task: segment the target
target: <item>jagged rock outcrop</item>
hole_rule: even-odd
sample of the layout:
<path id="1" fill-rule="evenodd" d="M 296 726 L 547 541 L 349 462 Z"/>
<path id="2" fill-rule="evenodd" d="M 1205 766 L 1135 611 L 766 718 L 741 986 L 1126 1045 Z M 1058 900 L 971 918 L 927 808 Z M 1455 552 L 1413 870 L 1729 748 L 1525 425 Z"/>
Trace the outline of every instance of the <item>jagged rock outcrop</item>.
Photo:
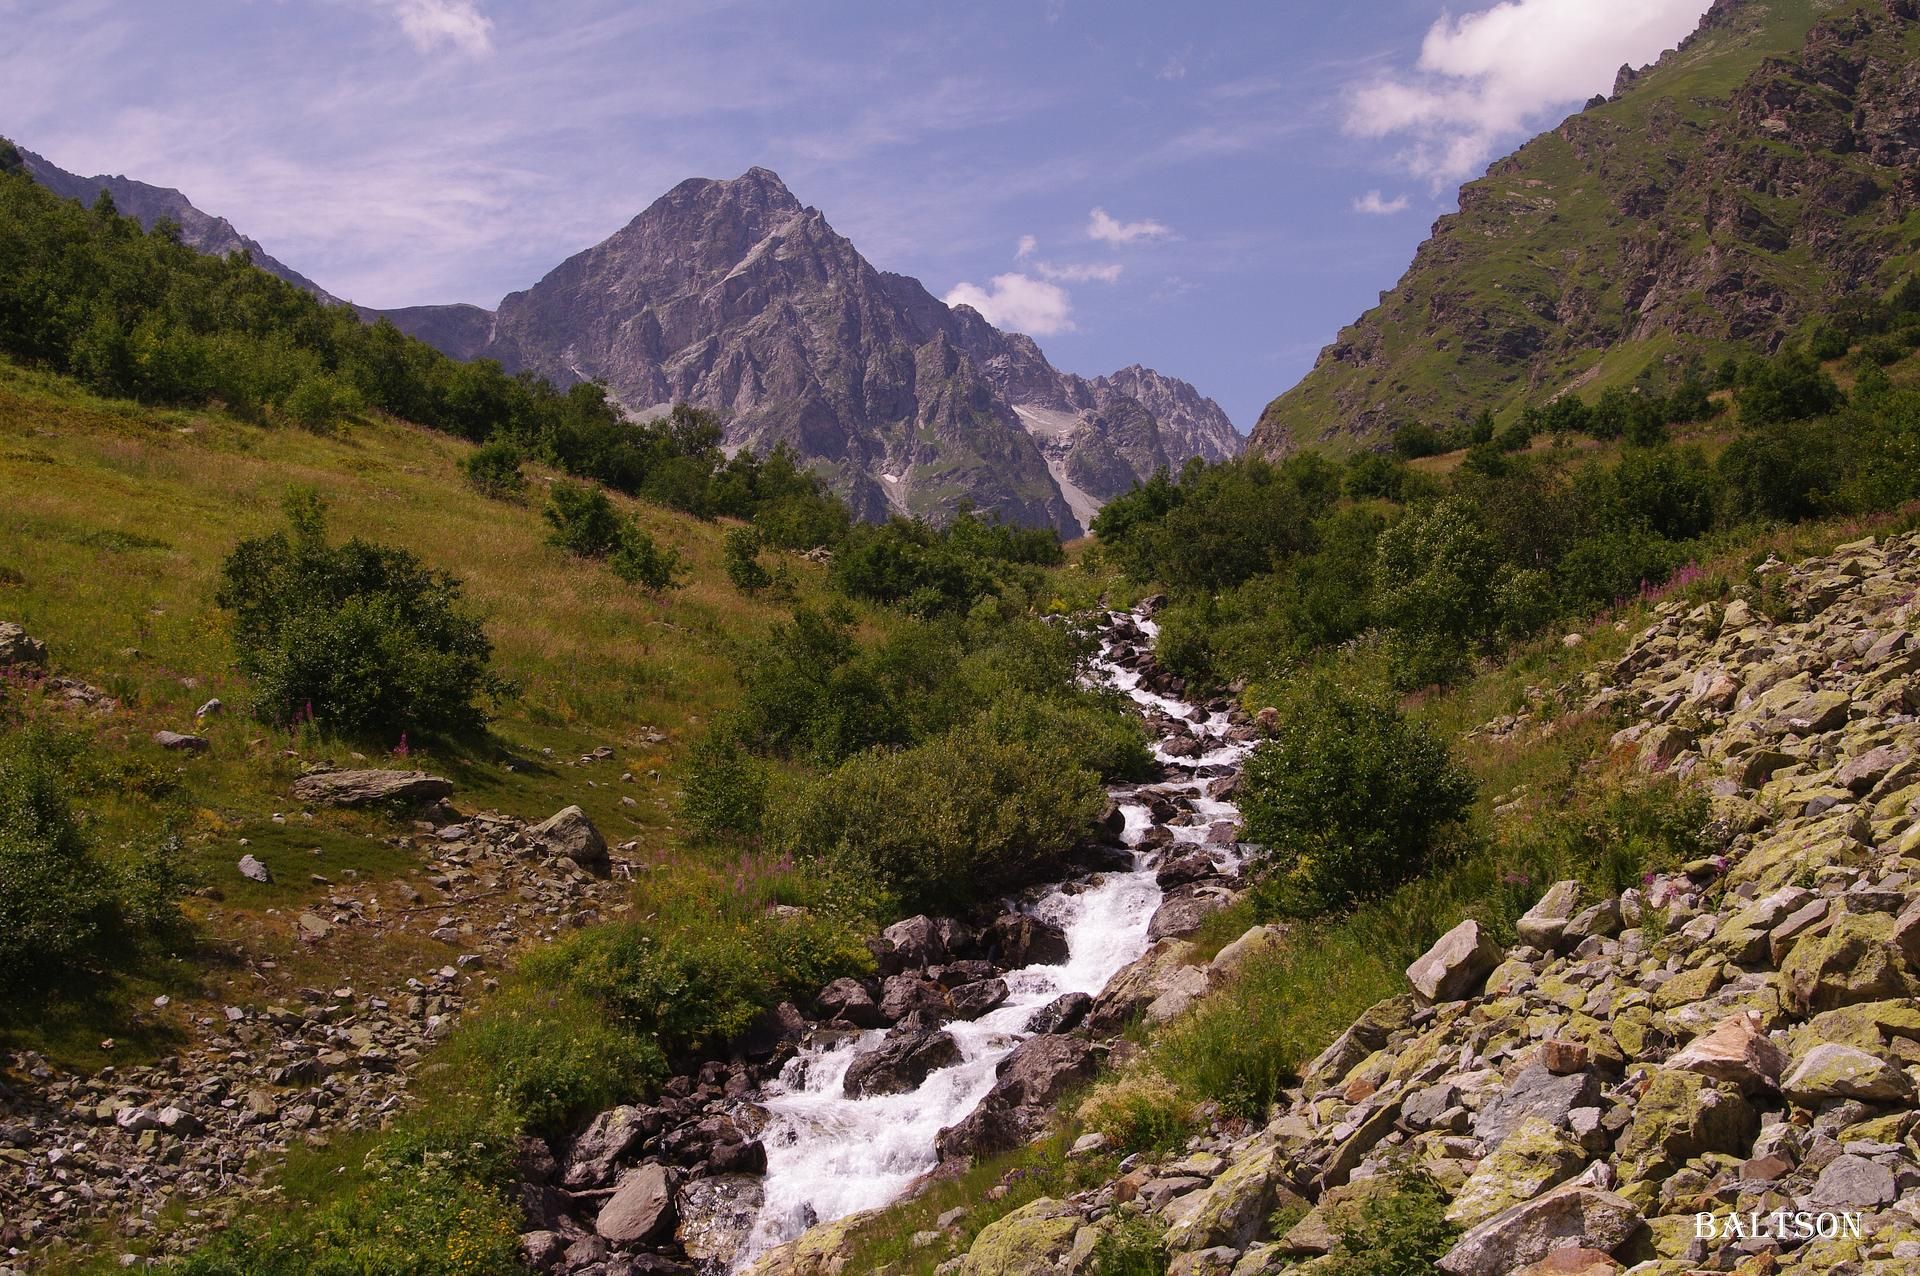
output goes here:
<path id="1" fill-rule="evenodd" d="M 1887 271 L 1911 252 L 1910 219 L 1920 202 L 1920 10 L 1902 0 L 1843 6 L 1741 0 L 1713 5 L 1697 33 L 1649 69 L 1622 77 L 1613 98 L 1580 111 L 1461 188 L 1459 212 L 1441 217 L 1396 286 L 1324 350 L 1308 377 L 1267 406 L 1248 446 L 1270 456 L 1312 443 L 1378 446 L 1407 424 L 1451 425 L 1520 400 L 1540 401 L 1579 381 L 1603 351 L 1611 366 L 1632 368 L 1631 351 L 1644 348 L 1643 363 L 1724 352 L 1729 342 L 1766 347 L 1844 297 L 1888 283 Z"/>
<path id="2" fill-rule="evenodd" d="M 247 253 L 255 265 L 332 305 L 340 301 L 309 279 L 267 254 L 258 242 L 242 234 L 223 217 L 211 215 L 194 206 L 182 192 L 116 175 L 84 177 L 65 171 L 38 154 L 22 148 L 18 151 L 25 170 L 34 180 L 56 194 L 91 206 L 104 189 L 122 215 L 132 217 L 148 230 L 164 218 L 180 226 L 182 242 L 203 253 L 219 257 L 235 252 Z"/>

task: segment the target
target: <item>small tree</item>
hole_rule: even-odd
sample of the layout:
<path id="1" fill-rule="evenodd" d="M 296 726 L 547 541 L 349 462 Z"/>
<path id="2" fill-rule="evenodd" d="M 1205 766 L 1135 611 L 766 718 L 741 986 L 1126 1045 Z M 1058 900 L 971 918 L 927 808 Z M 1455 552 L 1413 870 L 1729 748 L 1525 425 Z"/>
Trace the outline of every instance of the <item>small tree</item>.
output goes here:
<path id="1" fill-rule="evenodd" d="M 611 556 L 609 564 L 616 575 L 625 581 L 656 591 L 675 588 L 683 571 L 681 558 L 676 551 L 659 547 L 648 534 L 631 523 L 620 528 L 618 546 Z"/>
<path id="2" fill-rule="evenodd" d="M 543 516 L 552 527 L 551 543 L 573 554 L 585 557 L 606 557 L 622 546 L 623 523 L 603 489 L 563 479 L 553 484 Z"/>
<path id="3" fill-rule="evenodd" d="M 1268 848 L 1259 864 L 1262 894 L 1284 914 L 1309 916 L 1381 895 L 1429 868 L 1443 852 L 1442 831 L 1466 814 L 1475 794 L 1474 780 L 1452 757 L 1444 741 L 1424 725 L 1409 720 L 1390 701 L 1350 691 L 1327 677 L 1307 680 L 1289 700 L 1275 737 L 1255 750 L 1246 765 L 1240 794 L 1247 838 Z"/>
<path id="4" fill-rule="evenodd" d="M 769 586 L 773 580 L 767 571 L 756 559 L 763 543 L 760 535 L 754 528 L 737 528 L 727 532 L 724 543 L 725 565 L 728 576 L 733 585 L 744 593 L 754 594 Z"/>
<path id="5" fill-rule="evenodd" d="M 525 488 L 525 478 L 521 470 L 522 456 L 519 448 L 503 438 L 482 445 L 462 460 L 461 467 L 469 485 L 484 495 L 497 498 L 512 497 Z"/>

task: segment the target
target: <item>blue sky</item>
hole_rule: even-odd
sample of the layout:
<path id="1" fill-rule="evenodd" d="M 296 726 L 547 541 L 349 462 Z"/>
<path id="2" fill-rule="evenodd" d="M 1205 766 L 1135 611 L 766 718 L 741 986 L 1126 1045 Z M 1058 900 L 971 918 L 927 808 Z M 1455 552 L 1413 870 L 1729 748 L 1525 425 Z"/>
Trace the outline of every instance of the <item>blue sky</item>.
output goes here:
<path id="1" fill-rule="evenodd" d="M 811 0 L 626 4 L 581 0 L 0 0 L 0 131 L 71 171 L 119 173 L 179 189 L 333 292 L 376 307 L 462 300 L 489 305 L 617 228 L 680 179 L 771 167 L 874 262 L 1037 337 L 1058 367 L 1093 375 L 1137 361 L 1194 382 L 1247 430 L 1266 401 L 1303 375 L 1319 349 L 1395 281 L 1462 179 L 1610 84 L 1622 61 L 1648 62 L 1692 27 L 1709 0 L 1369 0 L 1365 3 L 1241 2 Z"/>

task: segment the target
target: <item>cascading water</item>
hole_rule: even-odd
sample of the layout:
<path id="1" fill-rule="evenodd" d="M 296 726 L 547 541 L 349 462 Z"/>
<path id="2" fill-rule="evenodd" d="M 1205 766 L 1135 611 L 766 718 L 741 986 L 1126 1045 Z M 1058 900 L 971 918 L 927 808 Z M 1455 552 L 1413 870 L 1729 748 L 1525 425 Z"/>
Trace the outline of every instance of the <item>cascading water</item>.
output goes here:
<path id="1" fill-rule="evenodd" d="M 958 1063 L 935 1071 L 910 1092 L 849 1099 L 843 1092 L 844 1075 L 857 1057 L 886 1043 L 888 1032 L 877 1029 L 808 1048 L 791 1060 L 759 1099 L 770 1118 L 760 1137 L 767 1151 L 764 1201 L 736 1268 L 816 1223 L 883 1206 L 902 1195 L 936 1164 L 936 1135 L 966 1117 L 995 1084 L 997 1065 L 1030 1035 L 1025 1026 L 1034 1013 L 1065 993 L 1099 994 L 1112 977 L 1147 951 L 1149 925 L 1163 897 L 1155 875 L 1162 853 L 1134 851 L 1132 871 L 1107 873 L 1055 888 L 1025 909 L 1063 928 L 1069 950 L 1064 964 L 1027 966 L 1004 975 L 1010 994 L 996 1010 L 974 1021 L 944 1024 L 961 1049 Z M 1184 795 L 1198 821 L 1170 828 L 1178 854 L 1208 842 L 1214 823 L 1238 818 L 1233 804 L 1205 796 L 1206 780 L 1192 773 L 1236 766 L 1250 746 L 1227 739 L 1231 724 L 1226 713 L 1203 715 L 1193 705 L 1141 688 L 1142 674 L 1117 662 L 1112 622 L 1129 622 L 1150 640 L 1158 629 L 1142 616 L 1112 614 L 1092 674 L 1097 683 L 1126 693 L 1141 710 L 1187 721 L 1204 748 L 1197 757 L 1176 757 L 1157 739 L 1155 759 L 1189 775 L 1150 786 L 1156 795 Z M 1133 788 L 1117 788 L 1112 793 L 1124 819 L 1122 843 L 1135 849 L 1153 822 L 1148 800 Z M 1221 859 L 1232 859 L 1232 846 L 1215 843 L 1211 848 Z"/>

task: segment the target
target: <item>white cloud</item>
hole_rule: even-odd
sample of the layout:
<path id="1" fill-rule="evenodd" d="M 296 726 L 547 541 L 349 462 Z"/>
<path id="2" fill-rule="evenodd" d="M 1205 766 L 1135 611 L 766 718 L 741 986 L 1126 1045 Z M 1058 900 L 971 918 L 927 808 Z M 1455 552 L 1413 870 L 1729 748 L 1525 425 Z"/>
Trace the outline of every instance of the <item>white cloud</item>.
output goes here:
<path id="1" fill-rule="evenodd" d="M 1124 223 L 1115 219 L 1103 209 L 1096 207 L 1091 211 L 1087 234 L 1092 239 L 1116 245 L 1130 244 L 1138 240 L 1165 237 L 1172 233 L 1168 226 L 1150 219 Z"/>
<path id="2" fill-rule="evenodd" d="M 1399 158 L 1409 172 L 1440 186 L 1475 174 L 1511 140 L 1544 124 L 1546 114 L 1609 90 L 1619 65 L 1648 63 L 1693 31 L 1710 0 L 1505 0 L 1488 8 L 1457 17 L 1443 16 L 1427 31 L 1415 68 L 1368 82 L 1351 92 L 1346 123 L 1349 133 L 1369 138 L 1403 137 L 1409 147 Z"/>
<path id="3" fill-rule="evenodd" d="M 1397 196 L 1390 200 L 1383 198 L 1379 190 L 1370 190 L 1362 196 L 1355 198 L 1351 204 L 1355 212 L 1371 215 L 1392 215 L 1404 211 L 1409 205 L 1409 199 L 1405 195 Z"/>
<path id="4" fill-rule="evenodd" d="M 1066 289 L 1017 271 L 994 276 L 987 289 L 967 281 L 958 284 L 943 298 L 949 306 L 968 305 L 997 327 L 1036 336 L 1046 336 L 1073 330 L 1070 298 Z"/>
<path id="5" fill-rule="evenodd" d="M 1123 268 L 1120 263 L 1075 263 L 1062 266 L 1039 261 L 1035 267 L 1040 275 L 1049 280 L 1072 283 L 1081 282 L 1094 282 L 1115 283 L 1120 278 Z"/>
<path id="6" fill-rule="evenodd" d="M 1015 261 L 1021 261 L 1032 255 L 1037 250 L 1037 238 L 1031 234 L 1024 234 L 1018 239 L 1015 257 Z"/>
<path id="7" fill-rule="evenodd" d="M 396 17 L 403 32 L 419 51 L 427 54 L 444 44 L 474 57 L 490 52 L 492 21 L 480 11 L 475 0 L 374 0 L 375 5 Z"/>

